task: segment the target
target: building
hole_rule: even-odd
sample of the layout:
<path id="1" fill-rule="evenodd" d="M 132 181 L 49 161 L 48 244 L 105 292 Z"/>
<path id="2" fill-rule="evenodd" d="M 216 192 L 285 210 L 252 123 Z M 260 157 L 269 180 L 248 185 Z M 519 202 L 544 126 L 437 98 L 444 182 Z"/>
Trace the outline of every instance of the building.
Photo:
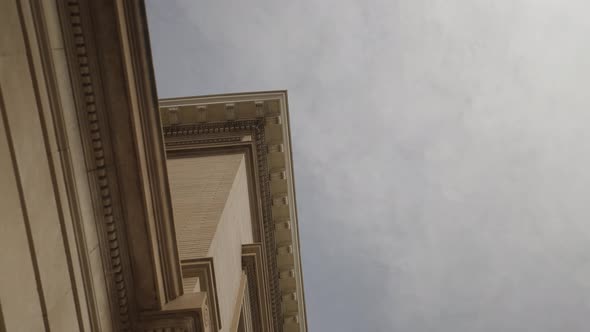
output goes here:
<path id="1" fill-rule="evenodd" d="M 9 0 L 0 2 L 0 244 L 0 331 L 302 331 L 307 331 L 286 91 L 157 100 L 144 5 L 141 0 L 56 0 Z"/>

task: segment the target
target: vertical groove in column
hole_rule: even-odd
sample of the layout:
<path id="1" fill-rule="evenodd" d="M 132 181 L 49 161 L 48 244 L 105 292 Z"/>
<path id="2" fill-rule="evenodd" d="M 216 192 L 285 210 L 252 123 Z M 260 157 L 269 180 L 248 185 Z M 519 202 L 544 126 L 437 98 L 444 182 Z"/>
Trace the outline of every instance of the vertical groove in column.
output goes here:
<path id="1" fill-rule="evenodd" d="M 36 285 L 39 296 L 39 301 L 42 313 L 43 323 L 46 331 L 50 331 L 46 304 L 43 289 L 41 282 L 38 263 L 37 260 L 28 213 L 25 203 L 20 173 L 18 167 L 11 133 L 8 121 L 8 117 L 6 112 L 1 85 L 0 88 L 0 114 L 2 117 L 4 125 L 4 130 L 7 140 L 16 182 L 24 222 L 31 260 L 35 276 Z"/>
<path id="2" fill-rule="evenodd" d="M 63 110 L 60 101 L 59 91 L 49 39 L 46 21 L 44 16 L 43 1 L 39 0 L 31 0 L 31 9 L 35 25 L 35 30 L 40 49 L 46 56 L 41 58 L 43 70 L 47 83 L 48 95 L 52 118 L 56 133 L 56 139 L 63 171 L 65 189 L 70 210 L 72 225 L 81 273 L 80 274 L 86 302 L 91 331 L 99 331 L 99 325 L 96 315 L 97 311 L 92 279 L 85 234 L 80 223 L 82 219 L 75 182 L 75 175 L 73 169 L 73 163 L 69 148 L 68 135 L 64 121 Z M 82 319 L 81 314 L 80 300 L 77 291 L 74 274 L 72 274 L 73 281 L 74 297 L 76 304 L 76 309 L 80 319 Z M 70 262 L 72 258 L 69 252 L 69 242 L 67 238 L 67 233 L 64 233 L 64 243 Z M 58 199 L 58 208 L 63 205 L 59 203 L 60 197 L 56 192 L 56 199 Z M 45 121 L 42 121 L 42 126 L 46 126 Z M 53 186 L 57 190 L 58 186 Z"/>
<path id="3" fill-rule="evenodd" d="M 63 31 L 65 49 L 69 67 L 75 103 L 77 109 L 83 148 L 87 165 L 90 171 L 88 175 L 94 202 L 94 210 L 97 215 L 97 228 L 112 320 L 114 331 L 130 331 L 132 323 L 133 301 L 129 301 L 133 289 L 126 287 L 132 277 L 127 270 L 129 263 L 128 253 L 120 245 L 125 243 L 124 226 L 117 200 L 112 199 L 117 192 L 116 172 L 110 169 L 110 138 L 108 134 L 108 124 L 106 112 L 102 104 L 101 83 L 95 60 L 97 50 L 94 49 L 93 21 L 88 7 L 91 2 L 78 0 L 57 1 Z"/>
<path id="4" fill-rule="evenodd" d="M 71 254 L 68 243 L 67 231 L 65 225 L 65 220 L 57 184 L 55 166 L 53 162 L 51 150 L 48 140 L 47 121 L 43 112 L 43 107 L 41 99 L 39 95 L 39 84 L 37 79 L 31 46 L 31 42 L 25 24 L 23 9 L 23 2 L 17 0 L 19 17 L 22 23 L 21 25 L 22 29 L 27 57 L 34 93 L 41 130 L 44 139 L 43 142 L 45 148 L 47 160 L 56 207 L 62 239 L 70 281 L 70 286 L 72 293 L 78 324 L 79 331 L 85 331 L 81 317 L 78 292 L 75 283 Z M 32 16 L 33 23 L 38 17 Z"/>

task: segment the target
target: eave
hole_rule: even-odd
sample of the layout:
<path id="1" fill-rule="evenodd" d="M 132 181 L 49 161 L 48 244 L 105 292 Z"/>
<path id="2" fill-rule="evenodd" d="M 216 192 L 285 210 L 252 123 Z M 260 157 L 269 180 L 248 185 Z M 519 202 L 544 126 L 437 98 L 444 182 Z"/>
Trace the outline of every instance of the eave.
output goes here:
<path id="1" fill-rule="evenodd" d="M 284 331 L 307 331 L 298 227 L 288 106 L 286 91 L 273 91 L 269 92 L 261 92 L 164 99 L 160 100 L 160 112 L 166 140 L 173 139 L 177 133 L 189 133 L 192 127 L 194 137 L 202 137 L 200 129 L 207 126 L 237 123 L 241 121 L 260 121 L 263 128 L 263 136 L 265 151 L 261 151 L 266 162 L 264 176 L 269 180 L 268 193 L 258 193 L 261 198 L 269 200 L 270 216 L 274 230 L 274 257 L 277 270 L 278 283 L 280 290 L 280 308 L 282 319 L 282 327 Z"/>

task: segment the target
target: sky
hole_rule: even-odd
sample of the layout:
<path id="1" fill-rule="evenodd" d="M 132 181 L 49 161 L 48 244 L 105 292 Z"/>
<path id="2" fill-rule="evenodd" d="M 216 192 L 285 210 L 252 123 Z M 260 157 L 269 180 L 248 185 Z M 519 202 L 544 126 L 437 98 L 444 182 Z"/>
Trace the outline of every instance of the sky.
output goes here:
<path id="1" fill-rule="evenodd" d="M 159 98 L 282 89 L 288 89 L 304 278 L 310 332 L 351 331 L 447 332 L 590 331 L 590 97 L 590 3 L 585 0 L 315 0 L 286 1 L 278 0 L 232 1 L 147 0 L 147 7 Z"/>

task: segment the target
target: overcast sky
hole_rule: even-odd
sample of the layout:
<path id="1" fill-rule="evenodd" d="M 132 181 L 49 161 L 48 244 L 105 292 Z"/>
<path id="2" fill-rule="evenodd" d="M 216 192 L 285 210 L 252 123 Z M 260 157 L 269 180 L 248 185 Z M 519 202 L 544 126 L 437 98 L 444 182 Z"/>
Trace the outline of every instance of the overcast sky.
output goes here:
<path id="1" fill-rule="evenodd" d="M 590 3 L 586 0 L 429 0 L 173 1 L 147 0 L 147 4 L 159 97 L 167 97 L 264 90 L 288 89 L 309 331 L 490 332 L 587 332 L 590 328 Z"/>

